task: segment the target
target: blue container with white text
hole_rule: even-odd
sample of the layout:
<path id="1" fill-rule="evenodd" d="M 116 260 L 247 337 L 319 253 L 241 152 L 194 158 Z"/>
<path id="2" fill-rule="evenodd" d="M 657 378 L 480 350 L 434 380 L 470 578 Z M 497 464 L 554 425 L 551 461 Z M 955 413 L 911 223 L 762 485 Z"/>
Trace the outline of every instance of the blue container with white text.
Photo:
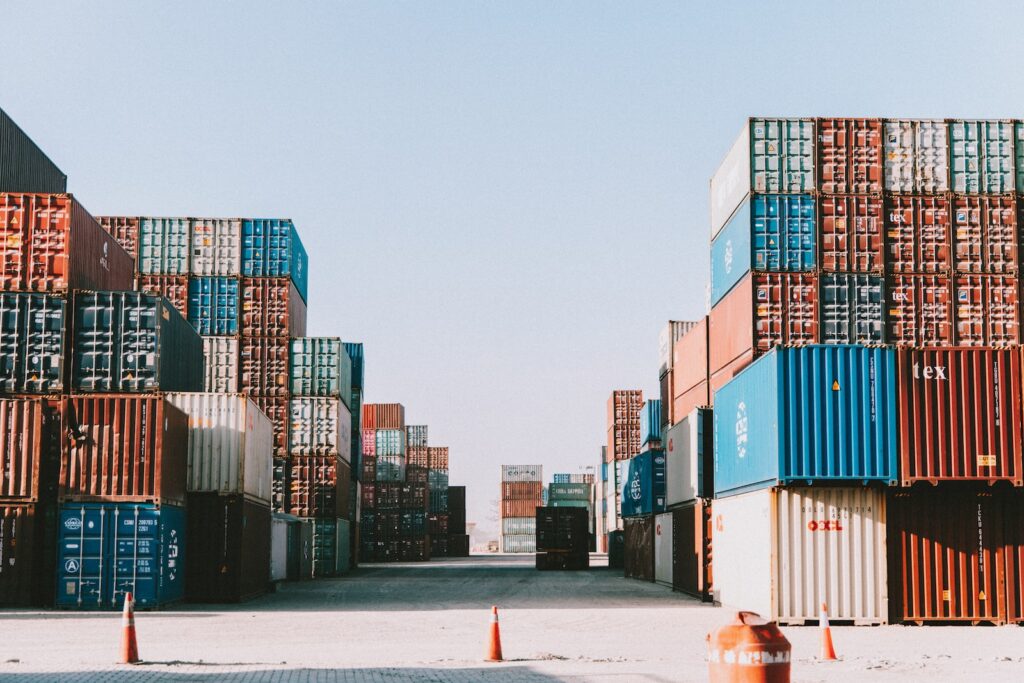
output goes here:
<path id="1" fill-rule="evenodd" d="M 264 219 L 245 219 L 242 224 L 242 274 L 246 277 L 287 277 L 291 279 L 303 300 L 308 303 L 308 256 L 292 221 L 288 219 Z"/>
<path id="2" fill-rule="evenodd" d="M 666 505 L 666 458 L 663 449 L 644 451 L 625 462 L 626 466 L 622 482 L 621 497 L 621 514 L 624 517 L 643 516 L 665 511 Z"/>

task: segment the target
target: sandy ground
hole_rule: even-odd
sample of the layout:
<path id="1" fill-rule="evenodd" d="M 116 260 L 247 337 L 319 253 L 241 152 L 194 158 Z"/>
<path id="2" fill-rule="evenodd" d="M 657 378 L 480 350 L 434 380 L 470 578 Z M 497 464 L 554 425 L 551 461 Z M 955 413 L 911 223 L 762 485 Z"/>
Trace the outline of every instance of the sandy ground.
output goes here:
<path id="1" fill-rule="evenodd" d="M 342 579 L 282 585 L 276 593 L 242 605 L 182 608 L 136 615 L 141 656 L 150 663 L 136 668 L 116 667 L 121 616 L 107 613 L 0 611 L 0 681 L 96 680 L 359 681 L 706 681 L 705 634 L 731 619 L 733 611 L 703 604 L 659 586 L 625 579 L 603 567 L 584 572 L 536 572 L 531 558 L 491 557 L 404 565 L 370 566 Z M 794 681 L 1024 681 L 1024 627 L 913 627 L 833 627 L 840 662 L 817 662 L 819 631 L 813 627 L 783 629 L 793 645 Z M 483 664 L 490 604 L 499 605 L 505 664 Z"/>

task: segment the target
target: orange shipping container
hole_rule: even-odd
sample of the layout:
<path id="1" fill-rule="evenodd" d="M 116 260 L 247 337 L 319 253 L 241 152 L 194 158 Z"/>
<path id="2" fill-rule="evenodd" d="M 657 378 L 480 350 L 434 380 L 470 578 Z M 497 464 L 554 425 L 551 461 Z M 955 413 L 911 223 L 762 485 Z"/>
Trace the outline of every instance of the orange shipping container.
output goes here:
<path id="1" fill-rule="evenodd" d="M 706 382 L 709 376 L 708 363 L 708 344 L 709 322 L 706 315 L 685 335 L 676 342 L 673 349 L 672 391 L 673 397 L 681 395 L 690 390 L 702 382 Z M 683 415 L 679 415 L 677 419 L 682 419 Z"/>
<path id="2" fill-rule="evenodd" d="M 672 424 L 676 424 L 686 417 L 693 409 L 710 405 L 712 399 L 709 393 L 710 381 L 704 381 L 682 394 L 674 398 L 672 402 Z"/>
<path id="3" fill-rule="evenodd" d="M 187 305 L 188 299 L 188 275 L 139 275 L 136 290 L 161 295 L 168 299 L 181 315 L 187 319 L 188 313 Z"/>
<path id="4" fill-rule="evenodd" d="M 53 500 L 59 466 L 62 433 L 60 401 L 37 398 L 0 399 L 0 500 L 10 503 L 22 503 L 37 502 L 44 499 Z"/>
<path id="5" fill-rule="evenodd" d="M 542 500 L 543 483 L 538 481 L 536 482 L 502 482 L 501 487 L 501 498 L 504 500 L 533 500 L 538 502 Z"/>
<path id="6" fill-rule="evenodd" d="M 1016 199 L 1010 197 L 975 196 L 971 197 L 958 197 L 954 200 L 953 225 L 955 240 L 955 270 L 964 273 L 1015 274 L 1018 269 L 1018 246 Z"/>
<path id="7" fill-rule="evenodd" d="M 425 468 L 429 468 L 429 456 L 428 447 L 407 447 L 407 466 L 413 466 Z"/>
<path id="8" fill-rule="evenodd" d="M 536 508 L 542 505 L 541 500 L 534 500 L 521 499 L 517 500 L 505 500 L 501 501 L 501 518 L 518 517 L 535 517 L 536 513 Z"/>
<path id="9" fill-rule="evenodd" d="M 131 257 L 133 261 L 137 260 L 138 252 L 138 243 L 139 221 L 138 217 L 101 216 L 96 218 L 100 224 L 121 246 Z"/>
<path id="10" fill-rule="evenodd" d="M 433 470 L 447 470 L 449 467 L 449 451 L 448 447 L 428 447 L 428 467 Z"/>
<path id="11" fill-rule="evenodd" d="M 398 403 L 389 403 L 387 404 L 364 404 L 362 410 L 362 428 L 367 429 L 403 430 L 406 428 L 404 406 Z"/>

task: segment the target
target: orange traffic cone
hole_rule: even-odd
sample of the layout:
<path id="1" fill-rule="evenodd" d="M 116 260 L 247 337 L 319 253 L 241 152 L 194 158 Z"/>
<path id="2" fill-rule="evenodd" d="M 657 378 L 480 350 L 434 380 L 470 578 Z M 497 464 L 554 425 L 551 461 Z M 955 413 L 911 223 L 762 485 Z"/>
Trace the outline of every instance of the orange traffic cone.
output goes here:
<path id="1" fill-rule="evenodd" d="M 838 660 L 833 646 L 826 603 L 822 603 L 820 615 L 821 641 L 820 659 L 825 660 Z"/>
<path id="2" fill-rule="evenodd" d="M 498 662 L 503 661 L 502 651 L 500 637 L 500 631 L 498 619 L 498 612 L 496 606 L 492 606 L 492 615 L 490 625 L 489 645 L 488 654 L 486 661 Z"/>
<path id="3" fill-rule="evenodd" d="M 134 664 L 140 662 L 138 651 L 134 621 L 134 605 L 132 593 L 127 593 L 125 597 L 122 624 L 121 663 Z"/>

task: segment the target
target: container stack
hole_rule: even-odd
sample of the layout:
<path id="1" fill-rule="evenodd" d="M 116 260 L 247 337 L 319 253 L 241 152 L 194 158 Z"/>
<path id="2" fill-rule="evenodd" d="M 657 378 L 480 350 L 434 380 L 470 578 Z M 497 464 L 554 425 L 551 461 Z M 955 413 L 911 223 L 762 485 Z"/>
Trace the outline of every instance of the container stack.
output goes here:
<path id="1" fill-rule="evenodd" d="M 566 508 L 578 508 L 586 510 L 587 526 L 587 533 L 592 536 L 595 532 L 594 521 L 594 475 L 590 473 L 561 473 L 553 475 L 552 483 L 547 487 L 548 496 L 545 505 L 549 507 Z M 587 549 L 594 549 L 594 542 L 590 541 Z"/>
<path id="2" fill-rule="evenodd" d="M 470 541 L 467 533 L 466 516 L 466 486 L 450 486 L 448 496 L 448 557 L 469 557 Z"/>
<path id="3" fill-rule="evenodd" d="M 428 447 L 428 468 L 429 506 L 429 532 L 431 539 L 431 557 L 448 557 L 449 513 L 449 488 L 448 447 Z"/>
<path id="4" fill-rule="evenodd" d="M 643 404 L 643 396 L 641 390 L 615 390 L 609 398 L 607 420 L 607 445 L 602 451 L 602 477 L 604 481 L 605 501 L 602 506 L 606 533 L 622 529 L 621 510 L 621 484 L 619 463 L 630 459 L 641 451 L 640 420 Z M 604 548 L 608 549 L 606 539 Z"/>
<path id="5" fill-rule="evenodd" d="M 589 568 L 590 534 L 588 530 L 589 515 L 584 507 L 559 507 L 549 506 L 536 508 L 536 569 L 541 570 L 579 570 Z M 570 486 L 574 484 L 558 484 L 558 486 Z"/>
<path id="6" fill-rule="evenodd" d="M 541 465 L 503 465 L 501 469 L 501 494 L 500 507 L 501 533 L 499 547 L 501 553 L 536 553 L 536 509 L 543 506 L 542 494 L 544 489 Z"/>
<path id="7" fill-rule="evenodd" d="M 361 506 L 362 495 L 361 490 L 362 470 L 362 415 L 365 357 L 362 343 L 343 342 L 351 363 L 351 391 L 348 405 L 351 416 L 350 428 L 351 440 L 350 456 L 349 460 L 351 476 L 349 497 L 350 549 L 351 564 L 353 568 L 359 564 L 359 542 Z"/>

